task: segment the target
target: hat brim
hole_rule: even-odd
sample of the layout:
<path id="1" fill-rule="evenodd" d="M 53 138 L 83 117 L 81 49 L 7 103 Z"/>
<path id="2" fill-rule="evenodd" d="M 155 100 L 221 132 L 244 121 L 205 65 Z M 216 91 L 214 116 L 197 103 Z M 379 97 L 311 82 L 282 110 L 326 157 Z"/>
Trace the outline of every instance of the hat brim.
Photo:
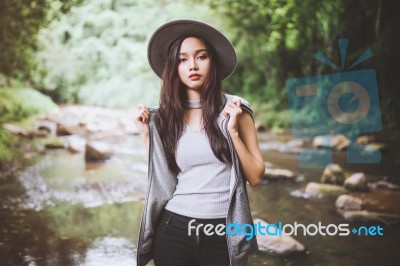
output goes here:
<path id="1" fill-rule="evenodd" d="M 168 48 L 176 39 L 193 36 L 194 37 L 198 37 L 207 41 L 212 45 L 216 52 L 218 57 L 218 69 L 221 79 L 225 79 L 227 77 L 235 70 L 237 62 L 236 52 L 235 52 L 234 48 L 230 42 L 221 32 L 209 25 L 198 21 L 186 20 L 175 20 L 177 21 L 172 21 L 163 25 L 155 31 L 150 40 L 148 46 L 148 60 L 151 67 L 156 74 L 161 78 L 167 59 Z"/>

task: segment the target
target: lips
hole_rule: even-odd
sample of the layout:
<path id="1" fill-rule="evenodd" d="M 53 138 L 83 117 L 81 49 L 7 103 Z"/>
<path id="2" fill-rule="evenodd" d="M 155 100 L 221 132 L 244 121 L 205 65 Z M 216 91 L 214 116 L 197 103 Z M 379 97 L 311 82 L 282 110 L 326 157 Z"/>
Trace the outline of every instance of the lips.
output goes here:
<path id="1" fill-rule="evenodd" d="M 191 74 L 190 76 L 189 74 L 189 79 L 193 80 L 197 80 L 200 79 L 201 75 L 199 74 Z"/>

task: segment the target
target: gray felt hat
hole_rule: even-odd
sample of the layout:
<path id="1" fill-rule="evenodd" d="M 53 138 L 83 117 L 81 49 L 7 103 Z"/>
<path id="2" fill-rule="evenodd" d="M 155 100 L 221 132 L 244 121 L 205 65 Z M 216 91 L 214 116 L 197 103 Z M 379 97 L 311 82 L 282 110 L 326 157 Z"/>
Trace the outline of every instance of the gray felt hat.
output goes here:
<path id="1" fill-rule="evenodd" d="M 151 38 L 148 45 L 148 60 L 151 67 L 156 74 L 161 78 L 167 59 L 167 55 L 169 47 L 176 39 L 180 38 L 193 36 L 194 37 L 198 37 L 207 41 L 213 46 L 217 54 L 218 60 L 218 67 L 220 76 L 223 80 L 230 75 L 235 70 L 237 62 L 237 59 L 235 51 L 231 43 L 220 31 L 209 25 L 202 22 L 190 20 L 176 20 L 167 23 L 158 28 L 154 33 Z"/>

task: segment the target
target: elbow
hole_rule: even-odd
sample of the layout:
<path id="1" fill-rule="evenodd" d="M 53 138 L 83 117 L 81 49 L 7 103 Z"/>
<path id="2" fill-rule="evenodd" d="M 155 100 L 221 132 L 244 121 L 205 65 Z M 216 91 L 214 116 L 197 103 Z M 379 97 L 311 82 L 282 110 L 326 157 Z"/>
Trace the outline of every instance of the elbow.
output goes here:
<path id="1" fill-rule="evenodd" d="M 257 172 L 251 180 L 251 182 L 249 179 L 249 183 L 251 187 L 255 187 L 261 184 L 264 174 L 265 170 L 264 166 L 263 168 L 259 167 L 261 168 L 257 169 Z"/>
<path id="2" fill-rule="evenodd" d="M 251 187 L 255 187 L 261 184 L 262 179 L 257 180 L 249 181 L 249 183 Z"/>

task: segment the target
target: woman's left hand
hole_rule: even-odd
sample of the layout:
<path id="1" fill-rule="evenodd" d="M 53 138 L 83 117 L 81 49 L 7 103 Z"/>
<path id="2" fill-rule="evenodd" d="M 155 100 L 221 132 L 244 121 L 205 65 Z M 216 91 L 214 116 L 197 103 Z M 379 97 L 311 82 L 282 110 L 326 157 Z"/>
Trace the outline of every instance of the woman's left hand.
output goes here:
<path id="1" fill-rule="evenodd" d="M 228 130 L 230 134 L 237 134 L 238 132 L 238 127 L 240 118 L 242 114 L 241 103 L 239 98 L 236 98 L 231 101 L 228 101 L 224 108 L 223 113 L 225 116 L 230 117 L 228 123 Z"/>

